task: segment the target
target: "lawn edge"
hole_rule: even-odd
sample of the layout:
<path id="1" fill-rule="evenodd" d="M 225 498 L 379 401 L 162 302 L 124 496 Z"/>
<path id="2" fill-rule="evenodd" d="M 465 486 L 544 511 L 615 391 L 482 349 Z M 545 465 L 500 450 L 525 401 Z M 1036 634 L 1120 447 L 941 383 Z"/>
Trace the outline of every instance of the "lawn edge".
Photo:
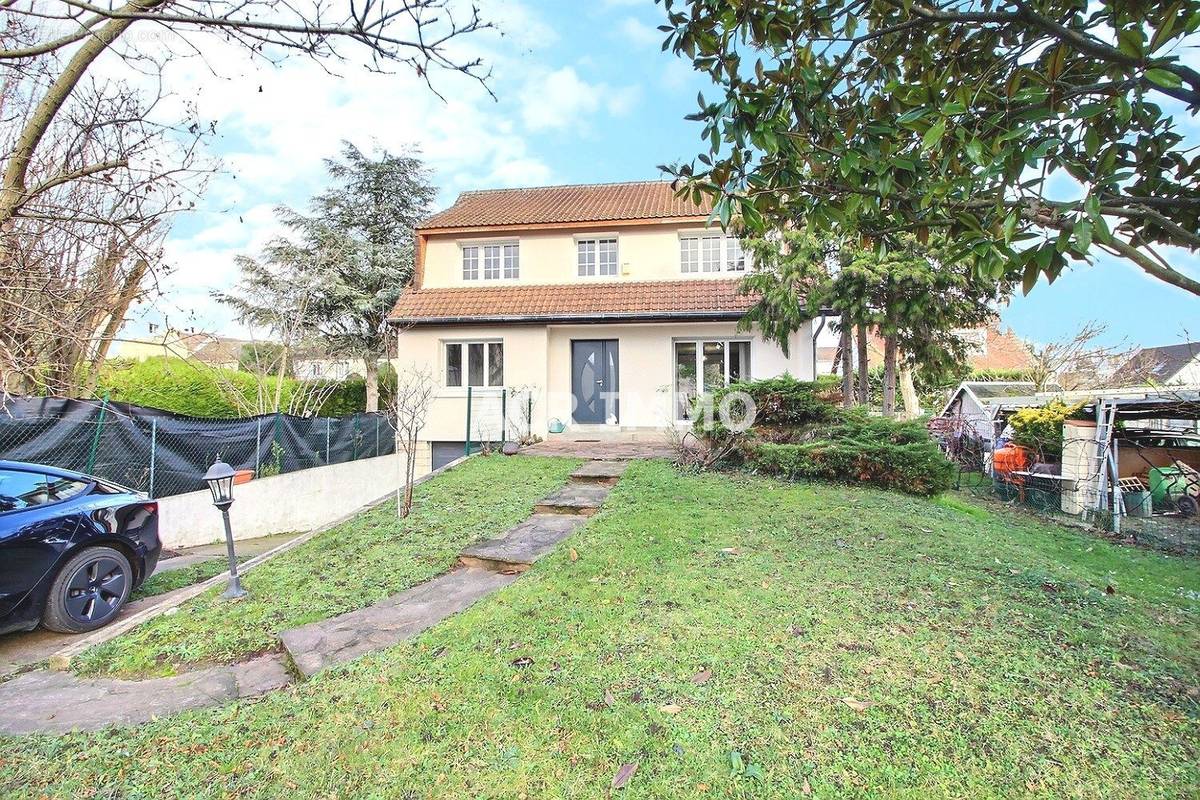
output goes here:
<path id="1" fill-rule="evenodd" d="M 181 588 L 178 595 L 169 602 L 163 602 L 100 629 L 75 641 L 51 655 L 48 660 L 48 668 L 59 671 L 68 671 L 76 657 L 88 649 L 108 642 L 148 621 L 178 608 L 184 603 L 198 596 L 210 588 L 228 579 L 230 571 L 226 570 L 190 587 Z M 332 521 L 299 536 L 251 559 L 239 564 L 239 576 L 244 574 L 275 556 L 295 548 L 331 529 L 347 522 L 361 514 L 386 502 L 396 495 L 396 490 L 390 490 L 384 494 L 358 507 Z M 430 480 L 456 467 L 478 454 L 474 453 L 461 457 L 413 481 L 414 487 Z"/>

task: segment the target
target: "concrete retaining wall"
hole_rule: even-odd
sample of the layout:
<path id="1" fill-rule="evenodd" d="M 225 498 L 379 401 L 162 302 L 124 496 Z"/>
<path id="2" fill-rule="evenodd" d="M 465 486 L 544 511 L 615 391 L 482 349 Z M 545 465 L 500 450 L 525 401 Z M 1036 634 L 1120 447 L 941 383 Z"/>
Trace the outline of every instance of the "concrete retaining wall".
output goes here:
<path id="1" fill-rule="evenodd" d="M 253 480 L 234 488 L 234 502 L 229 510 L 235 539 L 253 538 L 287 532 L 311 530 L 331 522 L 360 507 L 396 490 L 403 480 L 404 457 L 402 453 L 320 467 Z M 206 490 L 159 498 L 160 536 L 165 547 L 174 548 L 210 543 L 225 538 L 221 514 L 213 505 L 210 492 Z M 419 478 L 429 471 L 426 464 L 414 477 Z"/>

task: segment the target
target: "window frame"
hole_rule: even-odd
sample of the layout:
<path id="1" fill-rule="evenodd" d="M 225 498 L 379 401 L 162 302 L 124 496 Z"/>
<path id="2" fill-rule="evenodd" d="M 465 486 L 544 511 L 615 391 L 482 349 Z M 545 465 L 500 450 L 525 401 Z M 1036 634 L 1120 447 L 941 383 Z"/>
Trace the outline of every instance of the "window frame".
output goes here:
<path id="1" fill-rule="evenodd" d="M 514 281 L 520 281 L 520 238 L 505 237 L 492 239 L 462 240 L 457 242 L 460 253 L 460 278 L 463 283 Z M 496 248 L 495 261 L 492 266 L 495 275 L 489 276 L 489 255 L 486 251 L 490 248 Z M 473 269 L 468 275 L 467 262 L 469 251 L 474 263 Z"/>
<path id="2" fill-rule="evenodd" d="M 677 337 L 672 339 L 670 352 L 672 377 L 671 390 L 674 421 L 678 423 L 684 423 L 692 421 L 680 416 L 677 348 L 680 343 L 690 343 L 695 345 L 695 364 L 696 398 L 711 393 L 704 380 L 704 348 L 706 344 L 719 343 L 723 345 L 723 366 L 724 386 L 728 386 L 730 381 L 730 362 L 731 344 L 743 343 L 747 345 L 746 353 L 748 362 L 748 369 L 744 368 L 747 374 L 739 378 L 739 382 L 753 380 L 753 337 L 741 336 L 730 336 L 724 337 Z"/>
<path id="3" fill-rule="evenodd" d="M 573 236 L 576 252 L 576 271 L 575 276 L 581 278 L 595 278 L 599 279 L 619 277 L 621 273 L 620 250 L 620 236 L 616 233 L 590 233 Z M 613 246 L 612 273 L 601 273 L 601 243 L 612 242 Z M 580 260 L 583 253 L 582 247 L 587 244 L 593 245 L 592 273 L 585 273 L 581 271 L 583 265 Z"/>
<path id="4" fill-rule="evenodd" d="M 502 337 L 447 339 L 441 340 L 442 378 L 442 388 L 463 393 L 468 389 L 502 390 L 506 388 L 504 341 Z M 469 345 L 481 345 L 483 354 L 483 384 L 479 385 L 470 384 Z M 449 347 L 460 347 L 460 383 L 454 386 L 449 383 Z M 501 384 L 491 384 L 491 351 L 493 345 L 500 345 L 500 358 Z"/>
<path id="5" fill-rule="evenodd" d="M 724 273 L 744 274 L 753 268 L 749 253 L 741 246 L 741 237 L 724 232 L 708 229 L 680 230 L 678 234 L 679 249 L 678 253 L 680 273 L 686 275 L 710 275 Z M 715 262 L 716 268 L 706 268 L 705 249 L 705 240 L 719 239 Z M 685 242 L 694 242 L 694 265 L 689 269 L 689 259 L 685 259 Z M 732 266 L 731 256 L 734 247 L 737 248 L 742 265 L 739 269 Z"/>

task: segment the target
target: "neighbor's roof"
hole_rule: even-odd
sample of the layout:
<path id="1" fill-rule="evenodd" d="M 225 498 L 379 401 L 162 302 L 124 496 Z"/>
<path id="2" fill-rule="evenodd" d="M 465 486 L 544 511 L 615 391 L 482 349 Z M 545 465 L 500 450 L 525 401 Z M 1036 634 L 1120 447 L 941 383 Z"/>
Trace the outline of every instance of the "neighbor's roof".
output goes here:
<path id="1" fill-rule="evenodd" d="M 556 186 L 470 191 L 461 193 L 453 206 L 432 216 L 419 226 L 419 230 L 446 228 L 468 228 L 492 226 L 683 218 L 706 216 L 712 207 L 706 200 L 701 206 L 677 197 L 669 181 L 643 181 L 639 182 Z"/>
<path id="2" fill-rule="evenodd" d="M 410 324 L 464 324 L 498 322 L 522 322 L 533 323 L 583 321 L 619 318 L 651 320 L 686 319 L 738 319 L 755 301 L 755 297 L 737 295 L 738 280 L 703 280 L 639 281 L 553 285 L 521 285 L 486 287 L 439 288 L 410 290 L 401 295 L 391 314 L 391 321 Z"/>
<path id="3" fill-rule="evenodd" d="M 1187 342 L 1179 344 L 1142 349 L 1113 374 L 1114 381 L 1123 384 L 1140 384 L 1164 382 L 1171 380 L 1200 354 L 1200 342 Z"/>

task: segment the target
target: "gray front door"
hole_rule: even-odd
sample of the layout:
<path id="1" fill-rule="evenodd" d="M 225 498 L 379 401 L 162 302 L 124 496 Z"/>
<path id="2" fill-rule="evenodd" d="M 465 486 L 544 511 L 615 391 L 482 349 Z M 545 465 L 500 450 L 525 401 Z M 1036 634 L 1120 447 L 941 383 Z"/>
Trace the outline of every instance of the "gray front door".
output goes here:
<path id="1" fill-rule="evenodd" d="M 578 340 L 572 342 L 572 388 L 575 404 L 573 416 L 574 422 L 581 424 L 601 424 L 618 422 L 618 396 L 619 388 L 618 365 L 618 340 Z"/>

